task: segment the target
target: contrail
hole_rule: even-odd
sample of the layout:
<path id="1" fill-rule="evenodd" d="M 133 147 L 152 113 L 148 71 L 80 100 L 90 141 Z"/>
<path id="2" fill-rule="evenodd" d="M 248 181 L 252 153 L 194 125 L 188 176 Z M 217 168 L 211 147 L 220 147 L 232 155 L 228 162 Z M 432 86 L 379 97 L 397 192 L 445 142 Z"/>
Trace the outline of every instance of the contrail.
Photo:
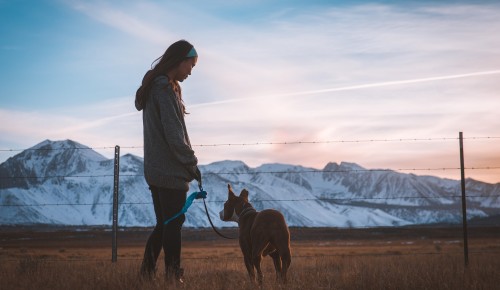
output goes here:
<path id="1" fill-rule="evenodd" d="M 139 114 L 138 112 L 129 112 L 131 113 L 127 113 L 106 117 L 82 123 L 81 124 L 69 127 L 65 127 L 62 129 L 54 131 L 59 134 L 76 131 L 78 130 L 82 130 L 99 127 L 103 125 L 116 120 L 119 119 L 136 115 L 140 115 Z"/>
<path id="2" fill-rule="evenodd" d="M 445 80 L 463 78 L 481 76 L 487 75 L 500 74 L 500 70 L 495 70 L 491 71 L 487 71 L 453 75 L 424 78 L 404 80 L 375 83 L 342 87 L 316 90 L 304 91 L 299 92 L 270 95 L 255 97 L 251 97 L 232 99 L 219 101 L 209 102 L 205 103 L 193 104 L 189 106 L 190 108 L 208 106 L 221 104 L 234 103 L 248 100 L 252 100 L 264 98 L 272 98 L 296 96 L 317 94 L 321 94 L 331 92 L 345 91 L 381 87 L 399 85 Z"/>

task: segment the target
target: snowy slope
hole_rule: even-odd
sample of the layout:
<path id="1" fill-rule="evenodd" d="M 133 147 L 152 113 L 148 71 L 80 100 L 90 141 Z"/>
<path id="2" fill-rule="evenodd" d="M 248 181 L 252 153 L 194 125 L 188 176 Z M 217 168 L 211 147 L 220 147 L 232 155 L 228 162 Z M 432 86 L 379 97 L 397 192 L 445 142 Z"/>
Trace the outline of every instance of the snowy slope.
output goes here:
<path id="1" fill-rule="evenodd" d="M 209 194 L 206 200 L 212 220 L 219 227 L 233 227 L 236 223 L 219 221 L 218 214 L 227 196 L 227 184 L 231 183 L 237 193 L 245 187 L 250 193 L 250 201 L 257 209 L 274 208 L 282 211 L 290 226 L 362 227 L 403 225 L 461 221 L 460 182 L 453 180 L 399 173 L 387 170 L 367 170 L 354 163 L 329 163 L 321 170 L 288 164 L 265 164 L 253 169 L 240 161 L 221 161 L 199 167 L 203 175 L 204 188 Z M 70 140 L 52 142 L 46 140 L 0 164 L 0 224 L 109 225 L 112 220 L 113 160 L 107 159 L 86 146 Z M 120 157 L 119 208 L 119 226 L 152 226 L 155 221 L 149 189 L 143 178 L 143 159 L 136 156 L 128 154 Z M 467 196 L 482 196 L 468 198 L 468 218 L 500 215 L 500 184 L 489 184 L 467 179 Z M 188 211 L 185 226 L 192 227 L 209 227 L 202 202 L 197 199 Z M 197 190 L 197 183 L 192 183 L 188 194 Z"/>

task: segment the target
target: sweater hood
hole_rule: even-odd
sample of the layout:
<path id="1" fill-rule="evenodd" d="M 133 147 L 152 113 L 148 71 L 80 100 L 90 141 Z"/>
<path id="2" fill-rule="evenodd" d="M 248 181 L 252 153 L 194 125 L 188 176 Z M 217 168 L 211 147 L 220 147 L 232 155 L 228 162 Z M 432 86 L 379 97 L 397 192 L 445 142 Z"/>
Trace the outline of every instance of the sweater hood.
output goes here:
<path id="1" fill-rule="evenodd" d="M 141 85 L 136 92 L 135 105 L 136 109 L 139 111 L 143 110 L 147 101 L 148 95 L 149 97 L 150 86 L 153 70 L 149 70 L 144 76 Z"/>

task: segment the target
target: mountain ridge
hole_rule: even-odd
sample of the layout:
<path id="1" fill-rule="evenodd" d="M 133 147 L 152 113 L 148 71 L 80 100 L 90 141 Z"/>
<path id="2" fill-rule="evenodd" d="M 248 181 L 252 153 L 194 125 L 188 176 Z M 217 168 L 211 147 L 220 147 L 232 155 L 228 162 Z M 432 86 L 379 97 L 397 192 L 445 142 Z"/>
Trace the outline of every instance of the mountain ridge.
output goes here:
<path id="1" fill-rule="evenodd" d="M 224 160 L 201 166 L 204 188 L 209 194 L 206 200 L 211 217 L 217 217 L 227 196 L 227 184 L 231 183 L 237 192 L 245 188 L 250 191 L 250 200 L 257 209 L 274 208 L 281 210 L 290 226 L 366 227 L 377 226 L 394 226 L 445 222 L 457 223 L 461 221 L 460 182 L 456 180 L 402 173 L 391 170 L 371 170 L 354 163 L 344 162 L 328 162 L 322 170 L 296 165 L 271 163 L 252 168 L 240 160 Z M 71 140 L 55 141 L 46 140 L 10 158 L 0 165 L 0 204 L 3 209 L 0 215 L 0 225 L 22 224 L 81 225 L 102 225 L 111 223 L 112 217 L 113 159 L 108 159 L 86 146 Z M 152 226 L 155 221 L 149 190 L 143 176 L 143 158 L 131 154 L 120 156 L 120 167 L 119 224 L 123 226 Z M 469 179 L 466 182 L 468 196 L 468 219 L 500 215 L 500 184 L 491 184 Z M 186 227 L 209 227 L 202 204 L 197 200 L 186 215 Z M 217 226 L 224 227 L 237 225 L 212 218 Z M 188 193 L 197 191 L 197 184 L 192 182 Z"/>

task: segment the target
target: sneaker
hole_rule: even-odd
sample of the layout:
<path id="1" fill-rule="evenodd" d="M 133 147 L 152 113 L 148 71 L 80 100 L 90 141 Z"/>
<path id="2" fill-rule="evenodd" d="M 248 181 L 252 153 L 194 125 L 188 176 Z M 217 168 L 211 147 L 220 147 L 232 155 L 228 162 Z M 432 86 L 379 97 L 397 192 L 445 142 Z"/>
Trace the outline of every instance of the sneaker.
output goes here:
<path id="1" fill-rule="evenodd" d="M 167 281 L 173 283 L 174 283 L 178 286 L 182 286 L 184 283 L 184 269 L 180 268 L 179 268 L 172 271 L 168 271 L 166 275 Z"/>
<path id="2" fill-rule="evenodd" d="M 180 268 L 176 270 L 175 277 L 176 283 L 182 285 L 184 284 L 184 269 Z"/>

